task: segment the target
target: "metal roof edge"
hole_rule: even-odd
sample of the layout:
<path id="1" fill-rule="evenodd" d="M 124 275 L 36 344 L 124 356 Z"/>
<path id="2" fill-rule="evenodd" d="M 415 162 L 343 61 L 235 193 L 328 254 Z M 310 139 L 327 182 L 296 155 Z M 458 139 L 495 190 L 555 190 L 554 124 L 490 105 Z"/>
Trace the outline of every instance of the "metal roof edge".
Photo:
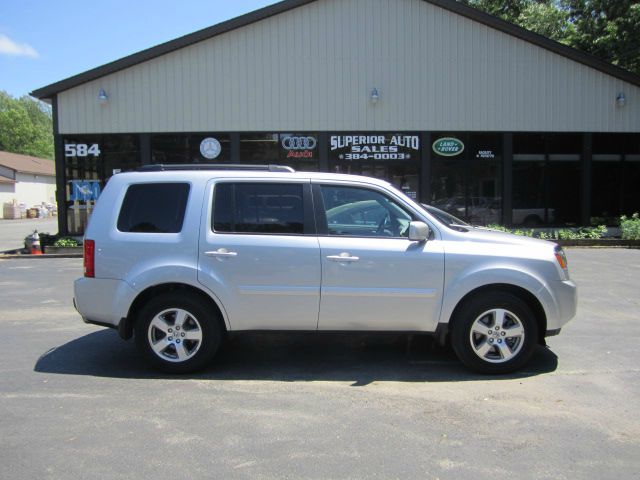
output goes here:
<path id="1" fill-rule="evenodd" d="M 99 78 L 219 35 L 319 0 L 285 0 L 278 3 L 259 9 L 212 26 L 144 50 L 30 92 L 31 96 L 44 100 L 50 99 L 58 93 Z M 569 59 L 593 68 L 611 76 L 640 87 L 640 76 L 602 60 L 592 55 L 560 43 L 489 14 L 454 0 L 421 0 L 483 24 L 489 27 L 533 44 Z"/>

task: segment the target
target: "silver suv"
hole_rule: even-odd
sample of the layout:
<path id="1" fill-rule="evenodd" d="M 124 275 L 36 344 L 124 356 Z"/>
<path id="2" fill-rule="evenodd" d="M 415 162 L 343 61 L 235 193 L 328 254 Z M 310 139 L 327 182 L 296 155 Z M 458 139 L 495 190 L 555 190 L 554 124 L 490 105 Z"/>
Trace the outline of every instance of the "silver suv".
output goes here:
<path id="1" fill-rule="evenodd" d="M 553 243 L 475 228 L 427 210 L 384 181 L 360 176 L 299 172 L 280 166 L 156 166 L 112 176 L 95 208 L 85 237 L 85 276 L 75 282 L 75 305 L 85 322 L 116 328 L 124 340 L 133 337 L 146 358 L 155 366 L 169 372 L 191 372 L 210 363 L 227 332 L 255 331 L 374 332 L 406 332 L 434 334 L 442 344 L 448 341 L 466 366 L 484 373 L 507 373 L 522 367 L 545 337 L 556 334 L 576 314 L 576 286 L 569 278 L 565 253 Z"/>

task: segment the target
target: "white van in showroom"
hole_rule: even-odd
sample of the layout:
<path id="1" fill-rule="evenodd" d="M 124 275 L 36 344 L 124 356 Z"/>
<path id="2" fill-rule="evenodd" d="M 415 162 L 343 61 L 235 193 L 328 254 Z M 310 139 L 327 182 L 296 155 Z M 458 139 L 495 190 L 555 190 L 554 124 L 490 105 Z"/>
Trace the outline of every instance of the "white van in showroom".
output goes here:
<path id="1" fill-rule="evenodd" d="M 151 165 L 134 172 L 118 174 L 109 180 L 94 210 L 85 237 L 84 277 L 75 282 L 75 305 L 85 322 L 116 328 L 124 340 L 134 336 L 138 346 L 154 367 L 177 373 L 201 369 L 211 361 L 227 333 L 249 331 L 378 332 L 405 332 L 433 334 L 443 343 L 449 341 L 460 360 L 473 370 L 492 374 L 512 372 L 527 363 L 537 345 L 556 333 L 576 314 L 576 285 L 570 280 L 564 251 L 554 243 L 472 227 L 430 212 L 384 180 L 348 175 L 300 172 L 281 166 L 215 165 Z"/>

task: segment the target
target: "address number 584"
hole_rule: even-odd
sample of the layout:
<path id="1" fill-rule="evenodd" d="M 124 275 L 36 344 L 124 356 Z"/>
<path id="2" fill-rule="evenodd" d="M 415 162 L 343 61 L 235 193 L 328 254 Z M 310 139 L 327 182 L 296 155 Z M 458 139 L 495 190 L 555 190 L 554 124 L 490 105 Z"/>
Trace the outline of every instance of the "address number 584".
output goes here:
<path id="1" fill-rule="evenodd" d="M 80 157 L 86 157 L 90 155 L 95 156 L 99 156 L 101 152 L 98 144 L 90 144 L 92 145 L 84 144 L 65 144 L 65 157 L 71 157 L 75 156 Z"/>

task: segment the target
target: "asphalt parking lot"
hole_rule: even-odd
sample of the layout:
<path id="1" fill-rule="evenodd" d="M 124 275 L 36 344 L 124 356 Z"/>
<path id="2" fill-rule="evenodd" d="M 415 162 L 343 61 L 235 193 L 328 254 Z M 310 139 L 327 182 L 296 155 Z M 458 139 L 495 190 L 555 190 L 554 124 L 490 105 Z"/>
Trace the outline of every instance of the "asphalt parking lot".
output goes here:
<path id="1" fill-rule="evenodd" d="M 291 336 L 245 337 L 231 340 L 208 370 L 197 375 L 176 378 L 148 370 L 130 342 L 122 342 L 114 331 L 83 324 L 72 306 L 72 280 L 82 273 L 81 259 L 30 259 L 0 260 L 0 287 L 2 347 L 0 351 L 0 458 L 3 478 L 74 479 L 99 478 L 340 479 L 578 479 L 639 478 L 640 466 L 640 318 L 640 250 L 570 249 L 568 255 L 573 278 L 580 286 L 578 316 L 556 337 L 549 339 L 549 348 L 539 347 L 530 365 L 518 374 L 505 377 L 483 377 L 467 372 L 448 349 L 433 347 L 426 338 L 393 337 Z"/>

